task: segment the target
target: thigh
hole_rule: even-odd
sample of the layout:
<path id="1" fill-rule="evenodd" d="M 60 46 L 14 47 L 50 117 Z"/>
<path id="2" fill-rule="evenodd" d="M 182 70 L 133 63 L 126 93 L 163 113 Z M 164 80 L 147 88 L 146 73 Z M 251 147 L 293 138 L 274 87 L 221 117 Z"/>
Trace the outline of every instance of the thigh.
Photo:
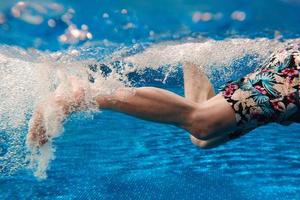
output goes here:
<path id="1" fill-rule="evenodd" d="M 230 105 L 224 98 L 223 96 L 218 94 L 218 95 L 199 105 L 194 114 L 192 120 L 190 129 L 190 133 L 195 137 L 202 140 L 206 140 L 226 134 L 236 130 L 236 122 L 235 113 Z"/>

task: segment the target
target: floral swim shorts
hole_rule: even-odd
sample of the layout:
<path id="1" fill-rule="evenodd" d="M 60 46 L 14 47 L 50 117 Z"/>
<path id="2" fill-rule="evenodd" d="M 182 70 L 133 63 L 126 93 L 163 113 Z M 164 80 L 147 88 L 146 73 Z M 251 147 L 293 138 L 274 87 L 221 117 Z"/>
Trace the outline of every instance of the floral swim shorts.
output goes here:
<path id="1" fill-rule="evenodd" d="M 281 123 L 285 121 L 299 110 L 299 80 L 300 58 L 300 45 L 290 45 L 285 49 L 275 53 L 267 60 L 267 62 L 253 72 L 238 80 L 227 83 L 226 86 L 221 89 L 221 93 L 223 96 L 232 107 L 235 113 L 237 125 L 237 131 L 229 136 L 235 138 L 240 136 L 261 125 L 273 122 Z"/>

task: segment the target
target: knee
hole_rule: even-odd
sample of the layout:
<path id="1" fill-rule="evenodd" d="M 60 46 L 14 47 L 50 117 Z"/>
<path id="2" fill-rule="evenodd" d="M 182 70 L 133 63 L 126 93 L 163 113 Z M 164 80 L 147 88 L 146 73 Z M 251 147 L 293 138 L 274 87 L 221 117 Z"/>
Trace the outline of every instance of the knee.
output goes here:
<path id="1" fill-rule="evenodd" d="M 184 127 L 191 135 L 195 140 L 204 141 L 211 139 L 215 136 L 215 132 L 214 131 L 211 127 L 210 123 L 206 116 L 201 114 L 203 112 L 195 110 L 196 111 L 190 114 L 188 118 L 188 123 Z M 206 144 L 206 142 L 201 142 L 201 146 Z"/>
<path id="2" fill-rule="evenodd" d="M 209 142 L 210 141 L 205 140 L 201 140 L 194 137 L 195 136 L 190 135 L 190 139 L 192 143 L 193 144 L 198 147 L 202 149 L 211 149 L 212 147 Z"/>

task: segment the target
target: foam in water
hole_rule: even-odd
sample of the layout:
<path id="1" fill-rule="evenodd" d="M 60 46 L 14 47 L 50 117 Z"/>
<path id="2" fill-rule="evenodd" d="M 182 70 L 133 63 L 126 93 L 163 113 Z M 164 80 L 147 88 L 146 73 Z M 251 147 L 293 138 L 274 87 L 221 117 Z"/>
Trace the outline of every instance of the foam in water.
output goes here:
<path id="1" fill-rule="evenodd" d="M 87 98 L 91 98 L 91 96 L 108 94 L 125 85 L 130 86 L 127 76 L 130 72 L 136 71 L 143 72 L 147 67 L 156 70 L 163 65 L 166 69 L 165 80 L 170 72 L 181 63 L 188 62 L 192 62 L 205 68 L 208 72 L 216 67 L 226 67 L 242 59 L 247 55 L 252 55 L 251 59 L 242 65 L 246 67 L 251 64 L 258 64 L 278 48 L 282 48 L 287 42 L 300 42 L 297 40 L 291 40 L 284 42 L 280 42 L 276 40 L 260 39 L 228 39 L 223 41 L 218 41 L 212 40 L 175 43 L 165 43 L 155 44 L 148 48 L 126 47 L 113 51 L 103 53 L 102 48 L 84 48 L 62 52 L 48 53 L 50 52 L 41 52 L 33 49 L 27 50 L 9 46 L 0 46 L 0 131 L 1 135 L 0 140 L 0 173 L 5 176 L 24 168 L 29 167 L 34 171 L 35 176 L 42 178 L 46 178 L 46 171 L 51 160 L 55 158 L 54 154 L 55 150 L 51 140 L 40 149 L 34 148 L 28 149 L 25 143 L 29 120 L 36 106 L 41 102 L 46 100 L 56 90 L 58 86 L 64 84 L 67 78 L 65 77 L 75 76 L 83 80 L 88 80 L 89 73 L 93 74 L 94 79 L 93 87 L 97 87 L 98 94 L 87 94 Z M 63 130 L 60 122 L 55 114 L 55 108 L 50 105 L 45 112 L 45 122 L 48 133 L 53 136 L 58 136 Z M 119 60 L 132 64 L 124 65 L 120 68 L 107 64 L 111 71 L 107 76 L 100 73 L 94 73 L 88 70 L 88 65 L 100 62 L 110 63 L 110 61 Z M 69 89 L 67 85 L 64 90 L 67 95 Z M 94 106 L 91 111 L 96 111 Z"/>

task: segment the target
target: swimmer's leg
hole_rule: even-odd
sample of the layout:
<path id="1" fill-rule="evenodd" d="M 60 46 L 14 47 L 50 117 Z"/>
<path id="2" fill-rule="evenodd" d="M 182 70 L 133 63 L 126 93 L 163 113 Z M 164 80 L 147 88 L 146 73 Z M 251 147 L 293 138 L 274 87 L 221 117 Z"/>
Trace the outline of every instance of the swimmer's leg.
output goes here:
<path id="1" fill-rule="evenodd" d="M 99 106 L 99 108 L 110 109 L 117 111 L 126 113 L 146 120 L 176 125 L 186 130 L 195 137 L 199 139 L 205 139 L 205 140 L 213 138 L 225 132 L 229 132 L 235 128 L 235 122 L 234 113 L 231 107 L 221 95 L 217 95 L 201 105 L 188 99 L 166 90 L 153 87 L 142 87 L 140 88 L 121 88 L 109 95 L 99 95 L 96 97 L 96 101 Z"/>
<path id="2" fill-rule="evenodd" d="M 198 68 L 195 64 L 191 63 L 186 63 L 183 65 L 184 77 L 184 87 L 185 97 L 188 99 L 193 101 L 197 103 L 202 103 L 215 96 L 215 92 L 212 86 L 212 85 L 207 77 L 200 67 Z M 201 140 L 196 138 L 192 135 L 190 135 L 190 138 L 193 144 L 202 148 L 212 148 L 224 143 L 228 141 L 229 139 L 227 135 L 218 136 L 214 138 L 207 140 Z"/>
<path id="3" fill-rule="evenodd" d="M 94 100 L 84 98 L 84 91 L 89 90 L 89 94 L 97 94 L 101 89 L 91 84 L 87 86 L 83 84 L 77 84 L 76 81 L 71 79 L 73 90 L 72 92 L 64 92 L 63 87 L 59 86 L 57 90 L 46 100 L 38 106 L 31 120 L 28 137 L 28 142 L 36 146 L 40 146 L 46 143 L 52 135 L 48 135 L 47 132 L 45 112 L 45 108 L 50 108 L 55 111 L 52 115 L 51 119 L 55 118 L 58 123 L 62 123 L 65 118 L 70 114 L 75 111 L 87 109 L 90 101 L 96 104 L 99 108 L 110 109 L 126 113 L 144 119 L 164 123 L 172 124 L 185 129 L 191 132 L 193 128 L 199 130 L 201 124 L 205 124 L 200 120 L 206 118 L 199 115 L 195 116 L 195 112 L 198 112 L 199 105 L 176 94 L 162 89 L 149 87 L 137 88 L 120 88 L 108 95 L 96 95 L 92 97 Z"/>
<path id="4" fill-rule="evenodd" d="M 95 85 L 89 85 L 88 88 L 83 88 L 83 90 L 89 90 L 89 94 L 93 94 L 92 99 L 83 98 L 81 101 L 74 100 L 76 95 L 72 93 L 63 98 L 53 98 L 47 101 L 47 104 L 51 104 L 63 111 L 63 119 L 72 112 L 87 109 L 89 105 L 89 102 L 92 102 L 100 108 L 113 110 L 126 113 L 138 117 L 142 119 L 175 125 L 184 129 L 193 134 L 196 138 L 205 139 L 213 138 L 221 132 L 231 130 L 235 124 L 233 111 L 224 98 L 217 96 L 207 104 L 203 105 L 194 102 L 169 91 L 152 87 L 130 88 L 120 88 L 109 94 L 103 95 L 100 88 Z M 30 129 L 31 135 L 39 135 L 35 129 Z M 218 112 L 222 109 L 222 113 Z M 40 123 L 38 119 L 36 123 Z M 218 126 L 215 125 L 217 122 Z"/>

